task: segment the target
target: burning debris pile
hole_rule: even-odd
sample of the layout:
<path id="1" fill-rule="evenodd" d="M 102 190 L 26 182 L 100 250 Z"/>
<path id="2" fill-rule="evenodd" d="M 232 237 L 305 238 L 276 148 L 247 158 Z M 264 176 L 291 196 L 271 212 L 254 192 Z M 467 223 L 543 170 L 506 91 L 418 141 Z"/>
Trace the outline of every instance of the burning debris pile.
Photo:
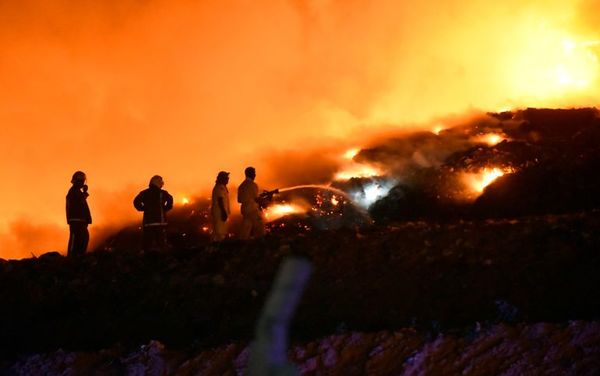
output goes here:
<path id="1" fill-rule="evenodd" d="M 567 110 L 531 109 L 490 114 L 448 126 L 438 124 L 430 131 L 416 131 L 382 139 L 366 148 L 352 148 L 343 153 L 336 172 L 332 173 L 327 186 L 344 192 L 346 197 L 357 207 L 367 210 L 372 219 L 380 223 L 411 219 L 444 220 L 464 218 L 488 218 L 555 213 L 568 213 L 600 207 L 600 196 L 594 193 L 600 190 L 600 178 L 596 172 L 600 164 L 600 117 L 597 109 L 589 108 Z M 285 201 L 291 206 L 282 207 L 278 217 L 280 222 L 290 222 L 284 215 L 309 211 L 301 199 L 298 205 L 292 200 Z M 320 191 L 316 189 L 311 200 L 316 203 Z M 304 229 L 304 225 L 299 222 L 295 228 Z"/>
<path id="2" fill-rule="evenodd" d="M 430 132 L 420 131 L 387 138 L 364 149 L 352 148 L 344 153 L 329 181 L 281 188 L 264 212 L 268 232 L 274 235 L 304 234 L 314 231 L 361 227 L 369 224 L 418 219 L 441 221 L 459 219 L 491 218 L 573 212 L 600 208 L 600 138 L 600 118 L 597 110 L 588 108 L 568 110 L 534 109 L 490 114 L 464 123 L 443 128 L 440 124 Z M 209 200 L 197 198 L 175 208 L 170 215 L 170 239 L 176 248 L 192 248 L 210 242 Z M 98 248 L 108 250 L 131 249 L 139 246 L 139 228 L 131 226 L 111 237 Z M 235 216 L 231 219 L 230 236 L 234 236 L 240 224 L 240 219 Z M 309 172 L 310 164 L 304 163 L 301 167 Z"/>
<path id="3" fill-rule="evenodd" d="M 283 235 L 292 236 L 316 231 L 335 230 L 346 228 L 352 229 L 371 224 L 371 220 L 366 210 L 355 203 L 347 193 L 333 187 L 317 185 L 304 185 L 281 189 L 268 204 L 263 212 L 267 230 L 270 234 L 278 236 Z M 208 244 L 210 240 L 210 203 L 208 199 L 196 198 L 184 205 L 176 206 L 169 214 L 168 238 L 173 247 L 179 249 L 189 249 Z M 121 251 L 140 250 L 141 230 L 138 225 L 129 225 L 109 237 L 96 249 L 106 251 Z M 231 229 L 230 238 L 237 232 L 241 222 L 239 217 L 234 217 L 231 221 Z"/>
<path id="4" fill-rule="evenodd" d="M 265 217 L 269 221 L 268 226 L 271 232 L 285 232 L 290 234 L 315 230 L 334 230 L 344 228 L 352 228 L 367 225 L 371 222 L 367 212 L 355 204 L 348 194 L 343 191 L 332 187 L 313 185 L 307 185 L 288 188 L 282 190 L 271 206 L 266 209 Z"/>
<path id="5" fill-rule="evenodd" d="M 441 130 L 436 133 L 416 133 L 401 139 L 394 139 L 359 152 L 355 158 L 359 161 L 387 166 L 388 175 L 399 181 L 387 194 L 368 208 L 375 221 L 384 221 L 420 218 L 437 220 L 450 218 L 505 217 L 538 214 L 576 212 L 600 207 L 600 177 L 597 173 L 600 166 L 600 119 L 597 109 L 560 110 L 529 109 L 521 111 L 493 114 L 472 124 Z"/>

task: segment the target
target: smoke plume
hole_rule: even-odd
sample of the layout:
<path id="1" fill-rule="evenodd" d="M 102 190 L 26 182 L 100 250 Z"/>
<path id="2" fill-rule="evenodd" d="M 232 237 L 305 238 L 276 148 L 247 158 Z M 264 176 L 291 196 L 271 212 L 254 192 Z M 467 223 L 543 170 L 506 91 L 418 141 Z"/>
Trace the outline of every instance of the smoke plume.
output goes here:
<path id="1" fill-rule="evenodd" d="M 307 142 L 336 147 L 363 130 L 387 124 L 399 128 L 450 114 L 524 106 L 586 106 L 598 104 L 598 56 L 597 1 L 517 0 L 492 3 L 484 0 L 411 2 L 386 0 L 372 1 L 221 1 L 155 0 L 59 1 L 25 0 L 17 2 L 0 1 L 0 123 L 4 132 L 0 142 L 4 200 L 0 222 L 3 239 L 21 239 L 3 247 L 0 257 L 26 257 L 35 249 L 65 249 L 64 199 L 72 172 L 83 169 L 88 175 L 95 226 L 109 226 L 135 217 L 130 200 L 155 173 L 165 177 L 165 187 L 179 200 L 186 196 L 208 192 L 219 169 L 230 171 L 232 187 L 243 181 L 243 167 L 252 164 L 264 172 L 263 186 L 279 184 L 262 156 L 265 150 L 298 150 L 299 157 Z M 321 180 L 333 169 L 331 161 L 321 160 L 314 179 Z M 53 229 L 55 236 L 40 235 L 37 224 Z M 295 181 L 296 173 L 282 180 Z M 18 226 L 30 222 L 29 230 Z"/>

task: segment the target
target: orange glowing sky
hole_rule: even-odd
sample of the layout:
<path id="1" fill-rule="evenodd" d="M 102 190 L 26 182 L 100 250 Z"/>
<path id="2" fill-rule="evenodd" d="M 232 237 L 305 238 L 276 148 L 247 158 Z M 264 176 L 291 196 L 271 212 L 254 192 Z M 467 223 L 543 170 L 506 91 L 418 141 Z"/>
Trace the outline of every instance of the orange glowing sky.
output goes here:
<path id="1" fill-rule="evenodd" d="M 241 183 L 243 167 L 251 163 L 259 168 L 258 181 L 267 167 L 262 156 L 274 151 L 338 142 L 370 127 L 422 123 L 444 115 L 527 106 L 594 106 L 600 102 L 600 29 L 600 1 L 514 0 L 495 3 L 485 0 L 408 1 L 394 0 L 266 0 L 262 1 L 120 0 L 20 0 L 0 3 L 0 101 L 2 193 L 0 224 L 0 258 L 24 257 L 52 249 L 64 250 L 68 231 L 64 219 L 64 199 L 72 172 L 80 168 L 88 174 L 91 195 L 89 200 L 96 226 L 107 226 L 123 220 L 139 218 L 130 203 L 134 194 L 146 186 L 150 175 L 163 174 L 167 189 L 180 201 L 184 194 L 205 192 L 212 186 L 217 170 L 232 170 L 231 185 Z"/>

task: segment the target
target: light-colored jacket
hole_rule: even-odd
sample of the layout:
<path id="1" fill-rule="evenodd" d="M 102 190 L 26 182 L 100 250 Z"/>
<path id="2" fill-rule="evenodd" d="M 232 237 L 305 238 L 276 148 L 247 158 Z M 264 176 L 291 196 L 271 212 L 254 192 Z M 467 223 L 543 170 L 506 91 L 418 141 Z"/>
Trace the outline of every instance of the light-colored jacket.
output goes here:
<path id="1" fill-rule="evenodd" d="M 237 196 L 237 200 L 241 205 L 241 211 L 242 215 L 259 212 L 258 202 L 255 200 L 258 198 L 258 194 L 259 190 L 257 184 L 252 180 L 247 178 L 243 183 L 239 186 Z"/>
<path id="2" fill-rule="evenodd" d="M 225 210 L 227 215 L 229 216 L 231 212 L 230 211 L 230 207 L 229 194 L 228 190 L 226 186 L 222 184 L 215 184 L 214 189 L 213 187 L 212 194 L 211 213 L 214 218 L 221 218 L 221 214 L 218 202 L 219 198 L 222 198 Z"/>

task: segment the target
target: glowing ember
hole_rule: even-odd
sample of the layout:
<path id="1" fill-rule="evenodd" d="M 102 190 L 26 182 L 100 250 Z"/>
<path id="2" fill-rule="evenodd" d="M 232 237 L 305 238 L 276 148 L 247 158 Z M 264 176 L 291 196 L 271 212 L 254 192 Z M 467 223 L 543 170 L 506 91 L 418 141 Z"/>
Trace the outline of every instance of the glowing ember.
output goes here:
<path id="1" fill-rule="evenodd" d="M 372 177 L 381 175 L 381 171 L 374 167 L 367 165 L 363 165 L 357 164 L 351 166 L 345 170 L 339 172 L 335 174 L 335 180 L 348 180 L 352 178 L 361 178 Z"/>
<path id="2" fill-rule="evenodd" d="M 291 214 L 298 214 L 307 212 L 303 207 L 293 204 L 278 204 L 270 206 L 265 210 L 264 215 L 267 221 L 272 221 Z"/>
<path id="3" fill-rule="evenodd" d="M 508 173 L 514 172 L 512 168 L 504 168 L 504 169 L 495 167 L 497 168 L 485 168 L 478 173 L 471 173 L 465 174 L 464 179 L 467 186 L 471 188 L 474 192 L 481 193 L 489 185 L 498 178 Z"/>
<path id="4" fill-rule="evenodd" d="M 205 226 L 203 227 L 202 228 L 203 233 L 204 232 L 208 232 L 209 231 L 209 227 Z"/>
<path id="5" fill-rule="evenodd" d="M 186 205 L 190 203 L 190 202 L 189 198 L 185 197 L 184 196 L 181 200 L 181 203 L 184 205 Z"/>
<path id="6" fill-rule="evenodd" d="M 339 199 L 338 201 L 334 195 L 331 199 L 331 203 L 335 206 L 337 206 L 339 203 Z"/>
<path id="7" fill-rule="evenodd" d="M 343 154 L 343 158 L 346 159 L 351 160 L 359 153 L 360 149 L 358 148 L 353 148 L 348 150 Z"/>
<path id="8" fill-rule="evenodd" d="M 485 134 L 474 137 L 471 139 L 473 142 L 480 143 L 484 143 L 490 146 L 493 146 L 503 141 L 505 138 L 503 135 L 495 133 L 487 133 L 489 134 Z"/>

